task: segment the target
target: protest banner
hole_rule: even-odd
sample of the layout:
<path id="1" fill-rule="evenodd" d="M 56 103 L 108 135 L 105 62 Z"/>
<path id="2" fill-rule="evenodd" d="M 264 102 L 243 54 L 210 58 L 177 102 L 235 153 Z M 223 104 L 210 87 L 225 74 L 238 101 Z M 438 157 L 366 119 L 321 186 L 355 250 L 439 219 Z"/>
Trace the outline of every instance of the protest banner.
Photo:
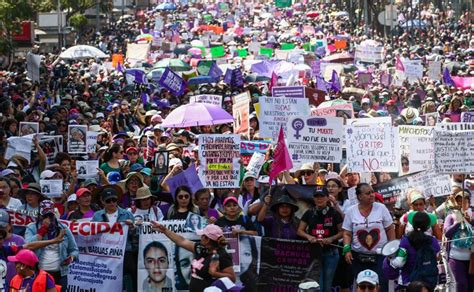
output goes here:
<path id="1" fill-rule="evenodd" d="M 342 145 L 343 123 L 343 119 L 336 117 L 293 117 L 288 121 L 287 132 L 288 150 L 293 162 L 293 169 L 298 169 L 303 163 L 316 161 L 321 162 L 339 163 L 342 158 Z"/>
<path id="2" fill-rule="evenodd" d="M 234 134 L 239 134 L 248 135 L 250 127 L 249 124 L 249 115 L 250 115 L 249 111 L 250 95 L 248 91 L 234 96 L 233 97 L 233 105 L 232 105 L 234 121 Z"/>
<path id="3" fill-rule="evenodd" d="M 393 178 L 387 182 L 379 183 L 373 186 L 374 191 L 380 193 L 384 199 L 384 203 L 390 211 L 395 207 L 403 207 L 403 206 L 399 206 L 403 200 L 406 200 L 406 191 L 409 187 L 408 176 L 403 176 L 401 177 Z M 408 208 L 408 204 L 404 207 Z"/>
<path id="4" fill-rule="evenodd" d="M 408 166 L 408 171 L 404 171 L 402 166 L 400 170 L 400 174 L 407 174 L 427 170 L 433 168 L 434 160 L 433 134 L 434 128 L 426 126 L 412 126 L 400 125 L 398 128 L 398 135 L 400 152 L 400 161 L 402 156 L 407 159 L 409 163 Z"/>
<path id="5" fill-rule="evenodd" d="M 254 152 L 248 163 L 247 168 L 246 166 L 247 171 L 258 175 L 265 161 L 265 154 L 260 153 L 258 152 Z"/>
<path id="6" fill-rule="evenodd" d="M 87 125 L 69 125 L 68 130 L 68 153 L 73 154 L 85 154 L 87 153 L 86 142 Z"/>
<path id="7" fill-rule="evenodd" d="M 383 50 L 384 52 L 383 46 L 371 46 L 357 45 L 355 51 L 354 60 L 357 61 L 368 63 L 379 63 L 383 62 Z"/>
<path id="8" fill-rule="evenodd" d="M 474 144 L 471 143 L 474 141 L 474 123 L 451 123 L 447 124 L 438 124 L 434 132 L 434 142 L 435 168 L 438 173 L 469 173 L 474 172 Z"/>
<path id="9" fill-rule="evenodd" d="M 405 74 L 405 78 L 408 79 L 409 83 L 412 84 L 415 82 L 419 82 L 423 77 L 423 66 L 419 60 L 403 60 L 403 65 L 405 69 L 404 74 Z"/>
<path id="10" fill-rule="evenodd" d="M 214 95 L 202 94 L 204 95 L 199 95 L 191 96 L 190 99 L 189 103 L 206 103 L 221 106 L 222 104 L 222 96 L 220 95 Z"/>
<path id="11" fill-rule="evenodd" d="M 446 196 L 451 194 L 451 180 L 449 175 L 445 174 L 438 174 L 434 169 L 430 169 L 430 170 L 417 173 L 407 177 L 409 186 L 418 190 L 424 194 L 425 198 Z"/>
<path id="12" fill-rule="evenodd" d="M 306 278 L 310 278 L 309 275 L 313 269 L 313 262 L 319 266 L 319 259 L 311 254 L 311 245 L 308 241 L 290 240 L 286 240 L 264 237 L 261 241 L 261 255 L 260 274 L 258 284 L 259 291 L 287 291 L 296 292 L 299 284 Z"/>
<path id="13" fill-rule="evenodd" d="M 304 98 L 274 97 L 268 97 L 263 96 L 259 97 L 260 111 L 260 122 L 259 120 L 260 134 L 259 132 L 261 138 L 271 138 L 275 141 L 277 141 L 280 127 L 283 127 L 284 131 L 287 131 L 286 127 L 289 119 L 296 116 L 308 116 L 310 112 L 309 103 L 308 99 Z"/>
<path id="14" fill-rule="evenodd" d="M 132 68 L 137 62 L 141 61 L 145 61 L 147 60 L 150 49 L 150 44 L 146 43 L 128 43 L 127 46 L 126 57 L 126 61 L 131 64 Z"/>
<path id="15" fill-rule="evenodd" d="M 346 131 L 347 147 L 347 162 L 349 171 L 354 172 L 398 172 L 399 161 L 397 131 L 392 127 L 390 118 L 372 118 L 370 119 L 364 119 L 360 120 L 356 119 L 347 121 Z"/>
<path id="16" fill-rule="evenodd" d="M 68 284 L 67 291 L 122 291 L 123 266 L 123 262 L 128 231 L 128 226 L 122 223 L 95 222 L 61 221 L 62 223 L 67 225 L 73 234 L 79 250 L 79 259 L 70 264 L 68 274 Z"/>
<path id="17" fill-rule="evenodd" d="M 281 97 L 300 98 L 305 98 L 305 87 L 303 86 L 275 86 L 273 87 L 272 88 L 272 96 L 275 97 Z"/>
<path id="18" fill-rule="evenodd" d="M 474 123 L 474 112 L 462 112 L 461 115 L 461 122 L 468 123 Z"/>
<path id="19" fill-rule="evenodd" d="M 441 72 L 442 66 L 442 61 L 429 61 L 428 65 L 427 76 L 430 80 L 437 81 L 438 81 L 441 79 L 442 75 L 442 70 Z"/>
<path id="20" fill-rule="evenodd" d="M 221 134 L 215 135 L 199 135 L 199 159 L 201 163 L 199 170 L 199 176 L 205 188 L 239 188 L 240 170 L 240 166 L 239 162 L 240 156 L 240 136 L 231 134 L 227 135 Z"/>
<path id="21" fill-rule="evenodd" d="M 173 94 L 179 96 L 183 94 L 186 86 L 186 83 L 183 78 L 182 78 L 177 74 L 171 70 L 170 70 L 168 66 L 163 73 L 159 81 L 159 85 L 165 88 L 171 92 Z"/>
<path id="22" fill-rule="evenodd" d="M 39 145 L 45 154 L 47 159 L 47 161 L 46 159 L 47 165 L 53 164 L 55 158 L 57 154 L 58 153 L 63 151 L 63 136 L 50 136 L 40 135 L 39 138 Z"/>
<path id="23" fill-rule="evenodd" d="M 192 164 L 185 170 L 173 176 L 166 181 L 169 187 L 171 195 L 174 195 L 176 189 L 181 186 L 188 186 L 194 194 L 198 190 L 203 188 L 203 185 L 197 173 L 196 168 L 194 164 Z"/>
<path id="24" fill-rule="evenodd" d="M 19 129 L 20 135 L 18 136 L 25 136 L 39 133 L 39 123 L 35 122 L 20 122 L 19 127 L 20 131 Z"/>
<path id="25" fill-rule="evenodd" d="M 241 158 L 242 160 L 244 165 L 248 165 L 253 153 L 257 152 L 259 153 L 266 154 L 271 145 L 270 142 L 264 141 L 241 141 L 240 146 L 240 150 Z"/>
<path id="26" fill-rule="evenodd" d="M 7 148 L 5 154 L 5 159 L 9 159 L 14 155 L 19 155 L 25 158 L 29 163 L 31 160 L 31 152 L 33 144 L 32 139 L 33 139 L 33 135 L 29 135 L 21 137 L 14 136 L 7 138 L 7 143 L 8 141 Z"/>
<path id="27" fill-rule="evenodd" d="M 49 198 L 54 198 L 61 197 L 64 189 L 63 183 L 63 179 L 40 179 L 41 193 L 45 196 Z"/>
<path id="28" fill-rule="evenodd" d="M 13 209 L 9 208 L 5 210 L 9 213 L 11 225 L 20 227 L 21 226 L 26 226 L 31 223 L 36 221 L 36 219 L 38 215 L 38 210 L 30 211 L 25 210 L 27 209 Z"/>
<path id="29" fill-rule="evenodd" d="M 346 104 L 340 104 L 328 107 L 312 109 L 311 112 L 311 116 L 319 116 L 334 117 L 338 116 L 339 117 L 353 118 L 354 117 L 353 110 L 353 105 L 352 103 L 348 103 Z"/>
<path id="30" fill-rule="evenodd" d="M 79 179 L 95 178 L 98 174 L 99 162 L 98 160 L 88 160 L 82 161 L 76 160 L 76 167 L 78 180 Z"/>
<path id="31" fill-rule="evenodd" d="M 27 77 L 33 81 L 34 82 L 40 82 L 40 68 L 42 56 L 28 52 L 27 57 L 26 55 L 27 69 Z"/>
<path id="32" fill-rule="evenodd" d="M 87 131 L 86 134 L 86 146 L 87 152 L 88 154 L 92 153 L 96 153 L 97 149 L 96 148 L 97 142 L 97 138 L 99 133 L 94 131 Z"/>

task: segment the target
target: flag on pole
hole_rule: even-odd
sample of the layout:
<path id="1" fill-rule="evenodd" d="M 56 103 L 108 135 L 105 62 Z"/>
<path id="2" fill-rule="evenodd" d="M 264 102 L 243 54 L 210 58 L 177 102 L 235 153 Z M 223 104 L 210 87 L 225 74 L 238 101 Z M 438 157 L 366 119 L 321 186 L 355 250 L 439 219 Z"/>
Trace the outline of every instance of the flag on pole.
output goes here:
<path id="1" fill-rule="evenodd" d="M 402 62 L 399 57 L 396 57 L 396 62 L 395 66 L 396 70 L 400 71 L 405 72 L 405 68 Z"/>
<path id="2" fill-rule="evenodd" d="M 116 70 L 119 72 L 123 73 L 124 72 L 121 62 L 118 62 L 117 65 Z"/>
<path id="3" fill-rule="evenodd" d="M 317 76 L 317 89 L 325 92 L 326 93 L 328 92 L 327 85 L 327 84 L 323 77 L 319 76 Z"/>
<path id="4" fill-rule="evenodd" d="M 332 76 L 330 82 L 331 89 L 336 92 L 341 92 L 342 87 L 341 84 L 340 80 L 336 71 L 334 69 L 332 72 Z"/>
<path id="5" fill-rule="evenodd" d="M 273 87 L 278 85 L 278 75 L 274 72 L 272 72 L 271 81 L 270 79 L 269 88 L 269 92 L 271 92 Z"/>
<path id="6" fill-rule="evenodd" d="M 454 81 L 451 76 L 448 68 L 445 68 L 443 74 L 443 83 L 450 86 L 456 86 Z"/>
<path id="7" fill-rule="evenodd" d="M 291 169 L 294 166 L 291 159 L 285 142 L 283 128 L 280 126 L 280 130 L 277 144 L 274 153 L 273 162 L 270 166 L 269 173 L 270 184 L 274 178 L 278 176 L 278 174 L 285 170 Z"/>
<path id="8" fill-rule="evenodd" d="M 149 102 L 149 96 L 146 92 L 142 92 L 141 95 L 141 101 L 143 105 L 147 105 Z"/>

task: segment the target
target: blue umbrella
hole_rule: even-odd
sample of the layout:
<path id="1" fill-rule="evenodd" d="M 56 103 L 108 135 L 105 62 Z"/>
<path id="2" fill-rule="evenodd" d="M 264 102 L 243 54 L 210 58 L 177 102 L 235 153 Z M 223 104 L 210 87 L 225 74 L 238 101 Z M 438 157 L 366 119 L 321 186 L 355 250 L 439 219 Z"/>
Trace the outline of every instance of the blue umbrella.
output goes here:
<path id="1" fill-rule="evenodd" d="M 191 78 L 187 81 L 187 84 L 190 85 L 194 85 L 205 84 L 214 83 L 218 82 L 218 79 L 211 76 L 202 75 L 204 76 L 199 76 Z"/>
<path id="2" fill-rule="evenodd" d="M 415 19 L 413 20 L 409 20 L 401 25 L 402 28 L 407 29 L 426 29 L 428 25 L 427 24 L 427 23 L 419 19 Z"/>
<path id="3" fill-rule="evenodd" d="M 158 5 L 155 9 L 156 10 L 176 10 L 177 8 L 177 6 L 173 3 L 162 3 Z"/>

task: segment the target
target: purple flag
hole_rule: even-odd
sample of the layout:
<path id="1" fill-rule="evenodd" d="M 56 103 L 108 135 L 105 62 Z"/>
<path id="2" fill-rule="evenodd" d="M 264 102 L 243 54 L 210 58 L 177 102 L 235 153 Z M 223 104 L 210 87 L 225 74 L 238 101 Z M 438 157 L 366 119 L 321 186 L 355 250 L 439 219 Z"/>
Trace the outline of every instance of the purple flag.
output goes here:
<path id="1" fill-rule="evenodd" d="M 149 101 L 149 96 L 146 92 L 142 92 L 141 95 L 141 100 L 143 105 L 147 105 Z"/>
<path id="2" fill-rule="evenodd" d="M 182 78 L 177 74 L 171 70 L 170 70 L 168 66 L 163 73 L 159 81 L 159 85 L 163 87 L 169 91 L 173 94 L 177 96 L 179 96 L 183 95 L 186 85 L 186 83 L 183 78 Z"/>
<path id="3" fill-rule="evenodd" d="M 231 83 L 232 79 L 232 71 L 231 69 L 227 69 L 224 77 L 224 83 L 229 84 Z"/>
<path id="4" fill-rule="evenodd" d="M 330 81 L 331 89 L 336 92 L 341 92 L 341 88 L 342 88 L 340 81 L 340 80 L 336 71 L 334 70 L 333 70 L 331 79 Z"/>
<path id="5" fill-rule="evenodd" d="M 124 72 L 121 62 L 119 62 L 118 61 L 116 70 L 119 72 L 123 73 Z"/>
<path id="6" fill-rule="evenodd" d="M 445 68 L 444 72 L 443 73 L 443 82 L 447 85 L 451 86 L 455 86 L 455 83 L 453 79 L 452 79 L 448 68 Z"/>
<path id="7" fill-rule="evenodd" d="M 325 92 L 326 93 L 328 92 L 327 85 L 326 81 L 320 76 L 317 76 L 317 89 Z"/>
<path id="8" fill-rule="evenodd" d="M 216 62 L 213 62 L 209 70 L 209 71 L 208 75 L 214 78 L 219 78 L 221 77 L 223 73 L 221 69 L 218 66 Z"/>

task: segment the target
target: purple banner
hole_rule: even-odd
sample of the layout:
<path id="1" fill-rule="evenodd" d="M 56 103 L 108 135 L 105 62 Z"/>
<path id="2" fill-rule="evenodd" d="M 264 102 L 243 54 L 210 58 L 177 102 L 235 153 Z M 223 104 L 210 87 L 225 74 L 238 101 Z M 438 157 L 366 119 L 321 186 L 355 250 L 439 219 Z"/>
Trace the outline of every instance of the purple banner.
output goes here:
<path id="1" fill-rule="evenodd" d="M 272 90 L 272 96 L 275 97 L 279 97 L 281 96 L 295 98 L 305 98 L 305 87 L 303 86 L 283 86 L 281 87 L 273 87 Z"/>
<path id="2" fill-rule="evenodd" d="M 183 78 L 182 78 L 177 74 L 168 68 L 166 68 L 159 81 L 160 86 L 164 87 L 166 89 L 176 96 L 181 96 L 184 92 L 186 85 L 186 83 Z"/>

